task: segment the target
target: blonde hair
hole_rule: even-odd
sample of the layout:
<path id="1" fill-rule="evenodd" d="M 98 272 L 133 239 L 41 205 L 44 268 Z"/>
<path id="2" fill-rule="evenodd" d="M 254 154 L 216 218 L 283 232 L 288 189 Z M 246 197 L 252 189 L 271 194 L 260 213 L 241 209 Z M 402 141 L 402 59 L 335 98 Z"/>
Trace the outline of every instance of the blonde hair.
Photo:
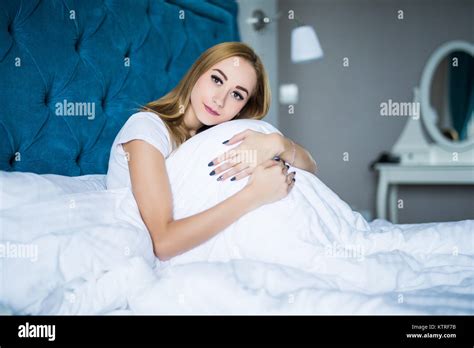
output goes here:
<path id="1" fill-rule="evenodd" d="M 271 92 L 268 77 L 264 67 L 260 59 L 251 47 L 241 42 L 226 42 L 215 45 L 203 52 L 174 89 L 162 97 L 149 103 L 142 107 L 141 111 L 151 111 L 160 117 L 168 128 L 173 145 L 173 150 L 180 146 L 181 144 L 191 137 L 190 131 L 184 125 L 184 115 L 190 104 L 190 100 L 192 89 L 195 84 L 202 74 L 209 70 L 213 66 L 219 62 L 230 57 L 240 57 L 246 60 L 254 67 L 257 77 L 256 87 L 245 105 L 239 113 L 232 119 L 262 119 L 268 112 L 271 100 Z M 205 126 L 200 128 L 198 132 L 205 128 L 210 128 Z"/>

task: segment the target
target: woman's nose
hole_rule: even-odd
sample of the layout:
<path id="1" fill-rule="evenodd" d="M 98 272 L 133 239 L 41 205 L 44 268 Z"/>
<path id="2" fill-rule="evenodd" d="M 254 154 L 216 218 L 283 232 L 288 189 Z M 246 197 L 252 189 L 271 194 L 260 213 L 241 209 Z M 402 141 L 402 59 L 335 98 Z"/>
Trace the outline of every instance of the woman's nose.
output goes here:
<path id="1" fill-rule="evenodd" d="M 219 96 L 215 96 L 213 99 L 213 102 L 215 106 L 222 108 L 223 106 L 223 98 Z"/>

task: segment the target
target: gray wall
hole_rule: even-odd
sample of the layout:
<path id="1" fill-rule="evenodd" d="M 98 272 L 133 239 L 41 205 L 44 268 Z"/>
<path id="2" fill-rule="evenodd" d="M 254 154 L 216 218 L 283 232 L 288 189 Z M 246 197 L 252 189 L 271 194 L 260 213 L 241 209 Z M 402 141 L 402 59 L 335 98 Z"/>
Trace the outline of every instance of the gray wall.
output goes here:
<path id="1" fill-rule="evenodd" d="M 278 102 L 276 92 L 278 88 L 278 43 L 277 26 L 276 21 L 268 25 L 261 31 L 255 31 L 251 25 L 247 23 L 247 19 L 251 17 L 254 9 L 261 9 L 269 18 L 273 18 L 277 10 L 277 0 L 237 0 L 239 7 L 238 23 L 241 36 L 241 41 L 246 43 L 252 47 L 262 60 L 269 77 L 272 93 L 272 100 L 269 112 L 264 120 L 278 128 Z"/>
<path id="2" fill-rule="evenodd" d="M 331 0 L 280 0 L 278 6 L 283 15 L 278 24 L 279 46 L 279 83 L 297 83 L 300 91 L 294 114 L 289 116 L 287 106 L 279 104 L 279 125 L 283 132 L 310 150 L 320 167 L 319 178 L 357 211 L 363 212 L 366 217 L 375 215 L 375 196 L 377 176 L 367 168 L 381 151 L 390 151 L 406 122 L 404 117 L 380 117 L 380 103 L 389 99 L 402 102 L 411 102 L 413 97 L 413 87 L 419 84 L 423 68 L 430 54 L 442 43 L 455 39 L 474 41 L 474 1 L 407 0 L 403 1 Z M 450 221 L 474 218 L 474 186 L 401 186 L 398 197 L 404 200 L 404 208 L 399 213 L 399 223 L 411 223 L 435 221 Z M 294 10 L 297 18 L 316 29 L 325 55 L 323 59 L 303 64 L 291 64 L 290 59 L 290 33 L 295 23 L 287 19 L 288 10 Z M 404 10 L 404 20 L 397 19 L 398 9 Z M 349 57 L 349 67 L 343 67 L 343 57 Z M 349 152 L 349 162 L 343 161 L 343 152 Z"/>

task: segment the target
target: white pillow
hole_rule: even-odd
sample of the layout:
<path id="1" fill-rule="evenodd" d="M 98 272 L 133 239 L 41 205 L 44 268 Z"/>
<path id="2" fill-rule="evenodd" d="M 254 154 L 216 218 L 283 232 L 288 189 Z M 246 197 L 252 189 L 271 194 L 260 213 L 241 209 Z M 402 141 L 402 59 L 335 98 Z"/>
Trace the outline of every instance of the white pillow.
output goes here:
<path id="1" fill-rule="evenodd" d="M 209 173 L 219 165 L 208 167 L 209 162 L 220 155 L 238 146 L 242 142 L 232 145 L 226 145 L 221 143 L 234 135 L 247 129 L 251 129 L 263 133 L 282 133 L 269 123 L 260 120 L 240 119 L 226 122 L 215 126 L 190 138 L 171 154 L 166 161 L 167 171 L 169 176 L 175 207 L 175 220 L 186 216 L 196 214 L 196 209 L 204 210 L 209 208 L 239 191 L 246 185 L 249 177 L 231 182 L 230 178 L 223 182 L 217 181 L 218 175 L 210 176 Z M 185 202 L 192 197 L 194 202 Z"/>
<path id="2" fill-rule="evenodd" d="M 216 167 L 209 167 L 208 163 L 217 156 L 238 146 L 240 142 L 233 145 L 226 145 L 221 143 L 236 134 L 247 129 L 250 129 L 264 133 L 280 132 L 273 126 L 263 121 L 255 120 L 234 120 L 213 127 L 189 139 L 167 158 L 166 164 L 173 197 L 173 216 L 176 220 L 197 214 L 214 206 L 236 193 L 246 186 L 249 177 L 240 180 L 232 181 L 228 179 L 224 181 L 217 181 L 218 174 L 210 177 L 209 173 Z M 253 234 L 253 238 L 259 245 L 262 236 L 269 235 L 264 232 L 265 227 L 274 228 L 267 223 L 269 217 L 277 212 L 277 214 L 288 207 L 285 202 L 289 196 L 275 203 L 261 207 L 240 219 L 240 223 L 234 223 L 210 240 L 166 262 L 172 265 L 201 261 L 228 261 L 231 257 L 235 245 L 247 245 L 248 235 L 240 226 L 246 221 L 256 220 L 252 228 L 246 228 L 247 232 Z M 286 239 L 280 238 L 276 243 L 285 243 Z M 261 233 L 252 233 L 259 229 Z"/>

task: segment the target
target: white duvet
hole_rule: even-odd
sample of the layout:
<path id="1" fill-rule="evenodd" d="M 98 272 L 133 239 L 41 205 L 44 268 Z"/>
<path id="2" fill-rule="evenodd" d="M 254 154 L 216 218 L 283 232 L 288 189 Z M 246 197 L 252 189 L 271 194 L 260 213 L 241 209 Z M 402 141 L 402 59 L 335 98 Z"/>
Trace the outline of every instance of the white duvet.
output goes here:
<path id="1" fill-rule="evenodd" d="M 291 168 L 297 171 L 295 187 L 285 199 L 252 211 L 204 244 L 167 262 L 161 262 L 153 256 L 151 240 L 129 189 L 104 190 L 105 176 L 99 175 L 70 178 L 54 175 L 0 172 L 0 304 L 12 313 L 31 314 L 182 314 L 186 313 L 325 314 L 474 314 L 474 220 L 440 223 L 394 225 L 384 220 L 366 221 L 311 173 Z M 212 206 L 240 190 L 248 180 L 219 182 L 209 175 L 208 161 L 229 148 L 221 142 L 241 130 L 249 128 L 264 132 L 278 131 L 263 121 L 239 120 L 216 126 L 190 139 L 168 158 L 166 162 L 173 192 L 175 220 L 195 214 Z"/>

